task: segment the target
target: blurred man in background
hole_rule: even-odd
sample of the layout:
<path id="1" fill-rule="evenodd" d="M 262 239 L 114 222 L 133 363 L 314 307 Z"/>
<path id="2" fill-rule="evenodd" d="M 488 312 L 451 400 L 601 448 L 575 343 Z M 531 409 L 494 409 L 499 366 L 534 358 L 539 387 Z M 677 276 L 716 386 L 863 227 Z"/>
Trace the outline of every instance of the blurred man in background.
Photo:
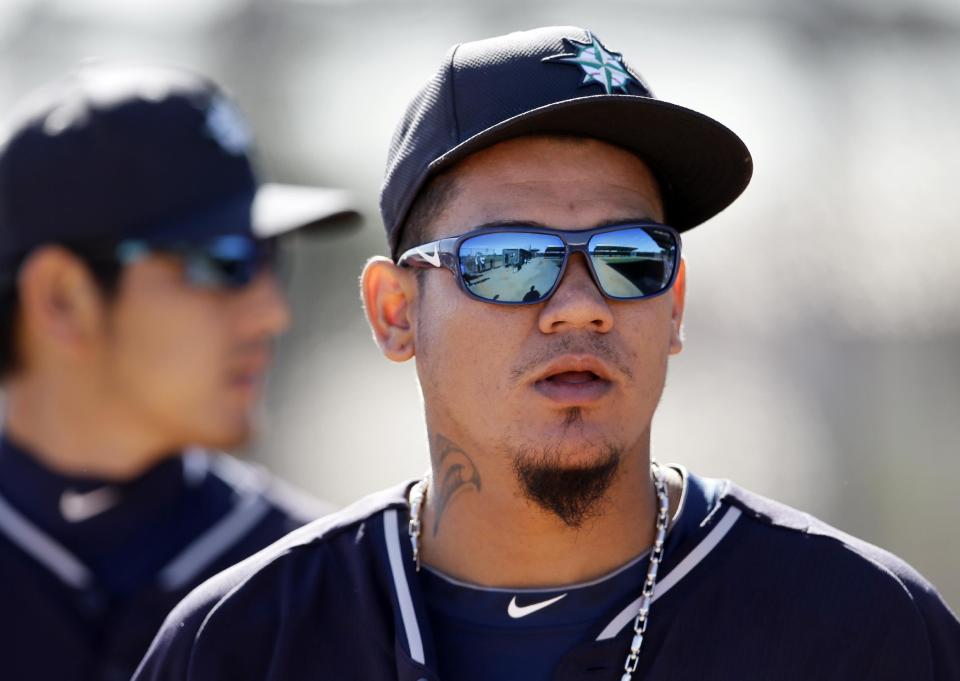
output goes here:
<path id="1" fill-rule="evenodd" d="M 309 526 L 195 591 L 171 614 L 136 677 L 141 681 L 380 679 L 467 681 L 629 679 L 919 680 L 944 681 L 960 677 L 960 624 L 929 583 L 899 559 L 785 505 L 651 458 L 651 429 L 671 356 L 681 351 L 686 278 L 679 234 L 715 216 L 744 190 L 753 172 L 750 154 L 736 134 L 702 114 L 655 99 L 638 74 L 588 30 L 554 26 L 456 46 L 409 106 L 393 140 L 380 202 L 393 259 L 374 258 L 363 272 L 362 290 L 369 321 L 382 352 L 394 362 L 416 358 L 430 446 L 431 472 Z"/>
<path id="2" fill-rule="evenodd" d="M 11 120 L 0 148 L 0 371 L 7 400 L 0 458 L 0 678 L 117 681 L 128 680 L 168 610 L 193 586 L 329 509 L 292 490 L 280 487 L 260 469 L 206 450 L 235 448 L 248 440 L 275 339 L 290 325 L 290 313 L 274 272 L 280 233 L 328 224 L 353 212 L 344 193 L 336 190 L 259 184 L 250 161 L 251 131 L 233 103 L 209 79 L 177 68 L 109 62 L 88 66 L 30 98 Z"/>

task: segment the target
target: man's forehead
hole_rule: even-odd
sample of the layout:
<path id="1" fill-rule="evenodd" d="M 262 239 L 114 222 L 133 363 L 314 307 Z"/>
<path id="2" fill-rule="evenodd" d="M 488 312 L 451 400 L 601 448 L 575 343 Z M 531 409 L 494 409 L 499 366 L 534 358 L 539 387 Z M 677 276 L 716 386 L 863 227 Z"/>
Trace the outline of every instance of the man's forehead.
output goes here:
<path id="1" fill-rule="evenodd" d="M 505 224 L 549 225 L 553 227 L 576 229 L 641 219 L 663 219 L 662 201 L 658 184 L 653 173 L 645 163 L 630 152 L 593 139 L 552 136 L 519 138 L 498 144 L 471 155 L 451 170 L 447 180 L 456 183 L 457 191 L 450 193 L 440 212 L 437 227 L 446 231 L 452 224 L 469 222 L 471 226 Z"/>
<path id="2" fill-rule="evenodd" d="M 593 137 L 576 135 L 544 133 L 518 136 L 477 150 L 456 163 L 451 170 L 459 175 L 481 165 L 491 165 L 497 163 L 508 163 L 519 164 L 523 161 L 533 164 L 551 163 L 557 153 L 575 154 L 580 161 L 577 165 L 588 163 L 590 159 L 618 157 L 645 168 L 647 172 L 652 172 L 644 159 L 632 151 Z"/>

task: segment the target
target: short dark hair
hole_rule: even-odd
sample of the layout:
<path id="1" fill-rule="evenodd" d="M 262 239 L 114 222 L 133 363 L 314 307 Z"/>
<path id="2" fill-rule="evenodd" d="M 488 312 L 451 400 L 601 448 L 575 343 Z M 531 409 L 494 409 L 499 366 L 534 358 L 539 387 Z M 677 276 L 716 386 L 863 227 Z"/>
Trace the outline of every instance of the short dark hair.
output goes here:
<path id="1" fill-rule="evenodd" d="M 6 285 L 0 295 L 0 380 L 8 376 L 16 367 L 15 351 L 16 337 L 16 322 L 19 310 L 19 304 L 16 287 L 12 285 Z"/>
<path id="2" fill-rule="evenodd" d="M 0 283 L 0 380 L 5 380 L 14 372 L 19 369 L 21 360 L 17 353 L 17 334 L 20 300 L 18 288 L 15 279 Z M 86 252 L 85 248 L 68 246 L 68 249 L 86 264 L 99 288 L 107 297 L 112 297 L 118 288 L 122 267 L 119 263 Z M 10 272 L 16 272 L 27 256 L 15 260 L 6 270 Z"/>
<path id="3" fill-rule="evenodd" d="M 454 197 L 459 190 L 459 186 L 453 168 L 430 179 L 417 195 L 404 221 L 394 259 L 399 258 L 407 250 L 430 240 L 428 232 L 430 226 L 443 210 L 445 204 Z"/>

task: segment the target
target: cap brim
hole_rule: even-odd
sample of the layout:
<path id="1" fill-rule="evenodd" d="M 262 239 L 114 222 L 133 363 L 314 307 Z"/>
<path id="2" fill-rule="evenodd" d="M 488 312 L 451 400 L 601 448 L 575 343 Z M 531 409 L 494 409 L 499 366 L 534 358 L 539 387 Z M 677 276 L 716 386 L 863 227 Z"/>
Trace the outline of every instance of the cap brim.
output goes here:
<path id="1" fill-rule="evenodd" d="M 432 162 L 428 168 L 428 175 L 436 174 L 476 151 L 517 136 L 533 134 L 567 134 L 594 138 L 633 151 L 649 165 L 662 185 L 668 222 L 679 231 L 690 229 L 719 213 L 737 198 L 749 183 L 753 168 L 751 155 L 741 139 L 722 124 L 700 113 L 659 100 L 633 95 L 599 95 L 562 101 L 523 113 L 477 133 Z"/>
<path id="2" fill-rule="evenodd" d="M 269 183 L 258 187 L 251 210 L 251 230 L 255 236 L 262 238 L 272 237 L 295 230 L 310 230 L 355 227 L 359 222 L 359 215 L 353 198 L 349 192 L 339 189 Z"/>

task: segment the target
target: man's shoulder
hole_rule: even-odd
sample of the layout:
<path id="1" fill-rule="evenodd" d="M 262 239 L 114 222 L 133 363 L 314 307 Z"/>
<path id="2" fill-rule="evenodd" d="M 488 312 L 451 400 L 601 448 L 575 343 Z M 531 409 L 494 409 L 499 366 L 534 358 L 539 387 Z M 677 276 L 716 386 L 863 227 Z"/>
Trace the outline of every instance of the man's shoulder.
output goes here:
<path id="1" fill-rule="evenodd" d="M 723 493 L 723 499 L 740 510 L 756 532 L 763 533 L 763 539 L 770 547 L 785 550 L 790 560 L 811 561 L 822 565 L 822 569 L 836 569 L 840 563 L 864 575 L 872 574 L 878 577 L 876 585 L 912 592 L 917 589 L 925 591 L 933 589 L 928 581 L 903 559 L 884 549 L 836 528 L 808 513 L 743 488 L 730 482 Z"/>
<path id="2" fill-rule="evenodd" d="M 384 511 L 406 505 L 405 494 L 411 483 L 405 483 L 366 497 L 339 511 L 314 521 L 294 531 L 243 561 L 209 579 L 193 590 L 168 616 L 138 672 L 136 679 L 187 678 L 186 669 L 195 662 L 196 646 L 223 647 L 230 638 L 240 644 L 287 626 L 306 634 L 311 627 L 333 625 L 322 620 L 327 613 L 336 611 L 351 612 L 365 603 L 377 603 L 377 584 L 369 576 L 380 572 L 373 566 L 381 550 L 374 525 L 383 525 Z M 324 613 L 314 612 L 314 605 L 324 603 Z M 336 605 L 340 599 L 349 599 L 341 607 Z"/>
<path id="3" fill-rule="evenodd" d="M 744 521 L 739 566 L 750 585 L 786 611 L 811 615 L 851 637 L 886 638 L 914 651 L 926 651 L 934 668 L 949 669 L 951 674 L 960 672 L 960 622 L 931 583 L 903 559 L 884 549 L 840 530 L 811 515 L 729 483 L 722 496 L 722 501 L 740 512 Z M 932 678 L 953 678 L 935 672 Z"/>

